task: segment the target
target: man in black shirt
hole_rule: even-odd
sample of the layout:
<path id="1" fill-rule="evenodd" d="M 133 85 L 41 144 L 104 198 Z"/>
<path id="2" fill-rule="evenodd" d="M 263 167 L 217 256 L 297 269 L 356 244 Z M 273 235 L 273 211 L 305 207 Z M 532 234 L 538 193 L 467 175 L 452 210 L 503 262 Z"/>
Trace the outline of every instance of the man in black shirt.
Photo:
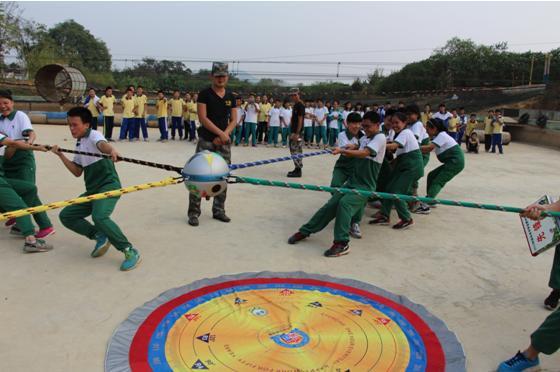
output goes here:
<path id="1" fill-rule="evenodd" d="M 292 116 L 290 126 L 290 132 L 291 130 L 289 145 L 291 155 L 300 154 L 302 153 L 302 146 L 303 142 L 302 138 L 303 122 L 305 111 L 305 107 L 299 95 L 299 89 L 293 87 L 290 91 L 290 97 L 293 103 Z M 302 177 L 302 172 L 303 162 L 301 158 L 297 159 L 293 159 L 295 169 L 287 174 L 287 177 Z"/>
<path id="2" fill-rule="evenodd" d="M 207 150 L 218 153 L 230 164 L 231 162 L 231 148 L 230 135 L 236 124 L 235 96 L 226 88 L 229 76 L 227 63 L 214 62 L 212 68 L 212 86 L 200 92 L 198 96 L 197 107 L 198 116 L 201 126 L 199 129 L 199 140 L 196 148 L 196 152 Z M 194 226 L 198 226 L 199 222 L 198 218 L 201 213 L 201 198 L 191 193 L 189 197 L 188 220 L 189 225 Z M 230 222 L 230 218 L 225 213 L 225 209 L 226 191 L 214 197 L 212 210 L 213 214 L 213 218 L 225 222 Z"/>

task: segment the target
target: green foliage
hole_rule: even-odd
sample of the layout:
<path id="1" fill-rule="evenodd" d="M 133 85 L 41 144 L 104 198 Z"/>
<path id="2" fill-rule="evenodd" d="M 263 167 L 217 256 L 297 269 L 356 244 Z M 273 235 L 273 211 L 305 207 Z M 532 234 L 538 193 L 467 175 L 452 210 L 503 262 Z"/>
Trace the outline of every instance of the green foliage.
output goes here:
<path id="1" fill-rule="evenodd" d="M 391 74 L 380 81 L 376 88 L 377 92 L 386 92 L 441 89 L 454 87 L 505 86 L 523 85 L 529 83 L 529 75 L 531 60 L 534 56 L 533 83 L 541 83 L 543 78 L 544 54 L 528 52 L 524 53 L 515 53 L 507 51 L 507 43 L 501 43 L 489 46 L 475 44 L 472 40 L 460 39 L 455 37 L 447 42 L 445 46 L 436 50 L 432 56 L 422 61 L 409 64 L 399 71 Z M 560 77 L 560 63 L 553 63 L 550 78 Z M 558 61 L 560 49 L 552 51 L 554 61 Z"/>

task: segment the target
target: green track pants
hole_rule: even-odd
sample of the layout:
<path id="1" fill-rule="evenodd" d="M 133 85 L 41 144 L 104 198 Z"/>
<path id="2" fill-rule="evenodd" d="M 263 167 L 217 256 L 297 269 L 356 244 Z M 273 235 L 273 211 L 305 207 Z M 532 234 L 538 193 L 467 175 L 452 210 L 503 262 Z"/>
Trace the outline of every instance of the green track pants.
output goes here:
<path id="1" fill-rule="evenodd" d="M 106 235 L 113 246 L 120 251 L 132 246 L 120 229 L 117 224 L 109 218 L 120 198 L 106 198 L 108 199 L 96 200 L 89 203 L 68 206 L 62 210 L 59 217 L 63 225 L 69 229 L 81 235 L 93 240 L 98 232 L 102 232 Z M 85 193 L 79 196 L 86 196 L 92 194 L 111 190 L 118 189 L 121 185 L 109 184 L 94 192 L 89 193 Z M 93 224 L 84 219 L 91 214 Z"/>
<path id="2" fill-rule="evenodd" d="M 361 208 L 363 209 L 367 201 L 367 197 L 353 194 L 337 194 L 332 196 L 326 204 L 318 210 L 308 223 L 302 226 L 299 231 L 306 236 L 320 231 L 326 227 L 332 219 L 335 219 L 334 234 L 334 241 L 339 242 L 345 242 L 349 241 L 349 228 L 353 217 Z"/>

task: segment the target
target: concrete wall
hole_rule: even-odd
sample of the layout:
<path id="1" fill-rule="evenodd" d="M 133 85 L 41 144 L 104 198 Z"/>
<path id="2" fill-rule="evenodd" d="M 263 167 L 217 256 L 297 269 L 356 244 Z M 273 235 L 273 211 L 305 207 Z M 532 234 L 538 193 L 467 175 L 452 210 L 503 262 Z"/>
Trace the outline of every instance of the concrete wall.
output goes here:
<path id="1" fill-rule="evenodd" d="M 560 149 L 560 131 L 546 129 L 542 129 L 536 126 L 524 125 L 519 124 L 515 125 L 509 124 L 505 129 L 511 134 L 512 141 L 526 143 L 541 146 L 549 147 L 557 149 Z"/>

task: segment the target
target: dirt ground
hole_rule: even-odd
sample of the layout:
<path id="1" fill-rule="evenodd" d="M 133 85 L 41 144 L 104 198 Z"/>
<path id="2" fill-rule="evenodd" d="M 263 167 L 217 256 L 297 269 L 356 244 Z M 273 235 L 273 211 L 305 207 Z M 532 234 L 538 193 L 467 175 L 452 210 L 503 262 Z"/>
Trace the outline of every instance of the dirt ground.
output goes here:
<path id="1" fill-rule="evenodd" d="M 125 273 L 118 271 L 123 256 L 114 249 L 100 259 L 90 259 L 91 242 L 63 228 L 58 219 L 59 210 L 49 212 L 58 232 L 50 240 L 56 247 L 51 253 L 28 255 L 21 252 L 22 241 L 8 234 L 8 230 L 0 231 L 0 322 L 0 364 L 3 371 L 102 371 L 107 343 L 114 330 L 132 310 L 166 290 L 203 278 L 249 271 L 303 271 L 359 280 L 375 285 L 424 305 L 445 322 L 461 341 L 467 356 L 469 371 L 491 371 L 503 360 L 528 344 L 530 335 L 549 313 L 541 304 L 549 292 L 547 285 L 553 252 L 549 251 L 536 258 L 530 256 L 518 215 L 451 207 L 438 207 L 430 216 L 417 216 L 415 227 L 401 232 L 362 223 L 363 239 L 351 241 L 352 252 L 347 256 L 334 259 L 321 256 L 332 240 L 332 225 L 306 241 L 294 246 L 286 245 L 286 239 L 328 199 L 329 194 L 246 185 L 232 185 L 228 191 L 227 212 L 233 221 L 227 225 L 211 219 L 210 203 L 204 202 L 199 228 L 186 225 L 187 192 L 181 184 L 132 194 L 122 197 L 113 216 L 144 257 L 139 269 Z M 466 170 L 443 190 L 441 198 L 524 206 L 546 193 L 558 196 L 560 152 L 515 143 L 506 147 L 504 156 L 490 154 L 468 155 Z M 39 153 L 37 157 L 39 190 L 43 202 L 63 200 L 79 195 L 84 189 L 83 180 L 74 178 L 54 155 Z M 183 142 L 155 143 L 156 130 L 150 129 L 150 143 L 116 143 L 121 155 L 182 166 L 194 150 L 194 145 Z M 335 158 L 329 155 L 305 159 L 303 183 L 328 184 Z M 131 185 L 163 179 L 171 173 L 121 162 L 118 167 L 123 185 Z M 37 125 L 38 142 L 73 148 L 74 143 L 66 127 Z M 234 163 L 286 155 L 288 149 L 233 148 Z M 243 170 L 236 173 L 282 181 L 292 165 L 285 162 Z M 542 365 L 549 371 L 560 371 L 560 354 L 542 357 Z M 427 169 L 432 170 L 438 163 L 433 155 Z M 423 178 L 421 191 L 426 190 Z"/>

